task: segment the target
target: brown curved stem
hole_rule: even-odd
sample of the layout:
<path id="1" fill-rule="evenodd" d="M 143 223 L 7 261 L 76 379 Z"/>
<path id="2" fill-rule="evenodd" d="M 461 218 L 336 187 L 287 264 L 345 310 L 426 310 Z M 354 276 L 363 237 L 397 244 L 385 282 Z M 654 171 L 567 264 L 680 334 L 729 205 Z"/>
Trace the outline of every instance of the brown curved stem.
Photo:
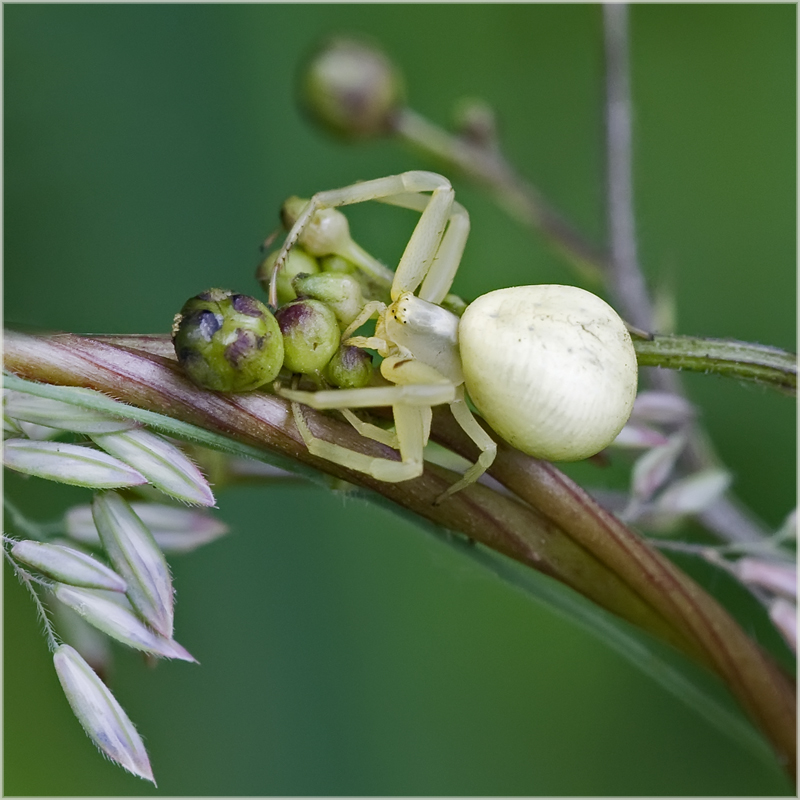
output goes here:
<path id="1" fill-rule="evenodd" d="M 44 383 L 95 389 L 118 400 L 186 422 L 364 487 L 440 526 L 457 532 L 561 581 L 607 609 L 664 640 L 718 672 L 771 741 L 783 763 L 793 772 L 795 743 L 793 684 L 710 596 L 591 499 L 550 464 L 537 461 L 502 444 L 492 473 L 520 499 L 475 484 L 435 506 L 433 501 L 459 476 L 429 464 L 420 478 L 397 484 L 384 483 L 312 456 L 303 445 L 286 402 L 270 394 L 222 395 L 199 389 L 182 376 L 171 356 L 166 337 L 113 337 L 113 342 L 67 334 L 42 337 L 7 331 L 5 339 L 5 368 L 21 377 Z M 349 424 L 309 410 L 306 417 L 315 434 L 356 450 L 392 458 L 392 451 L 358 436 Z M 436 414 L 433 436 L 455 451 L 473 458 L 472 448 L 447 413 Z"/>

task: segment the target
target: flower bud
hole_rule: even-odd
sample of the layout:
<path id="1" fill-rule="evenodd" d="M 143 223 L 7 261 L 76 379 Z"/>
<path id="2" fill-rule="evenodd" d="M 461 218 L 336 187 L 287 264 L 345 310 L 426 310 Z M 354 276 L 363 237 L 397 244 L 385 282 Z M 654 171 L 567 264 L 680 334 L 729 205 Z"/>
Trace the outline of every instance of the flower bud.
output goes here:
<path id="1" fill-rule="evenodd" d="M 311 58 L 301 74 L 300 87 L 302 104 L 314 121 L 330 132 L 345 139 L 355 140 L 385 135 L 392 131 L 395 117 L 403 105 L 405 92 L 401 75 L 392 62 L 377 48 L 365 42 L 350 38 L 340 38 L 326 42 Z"/>
<path id="2" fill-rule="evenodd" d="M 173 324 L 173 341 L 178 361 L 192 381 L 207 389 L 226 392 L 241 392 L 253 390 L 277 377 L 283 361 L 283 341 L 275 319 L 267 307 L 252 297 L 218 289 L 211 289 L 187 301 Z"/>
<path id="3" fill-rule="evenodd" d="M 284 364 L 288 370 L 298 373 L 310 374 L 322 370 L 337 350 L 340 343 L 340 329 L 334 313 L 326 304 L 314 299 L 293 301 L 277 310 L 276 316 L 284 341 Z"/>
<path id="4" fill-rule="evenodd" d="M 320 272 L 320 267 L 316 259 L 309 255 L 300 246 L 295 246 L 289 253 L 277 277 L 277 298 L 280 305 L 297 299 L 297 295 L 292 285 L 292 281 L 298 274 L 314 274 Z M 274 265 L 281 250 L 277 249 L 268 254 L 257 270 L 256 277 L 265 292 L 269 292 L 269 286 Z"/>
<path id="5" fill-rule="evenodd" d="M 228 526 L 207 513 L 195 510 L 175 507 L 157 503 L 138 502 L 134 501 L 129 504 L 134 513 L 150 531 L 160 549 L 165 553 L 182 553 L 189 552 L 228 533 Z M 64 522 L 68 536 L 80 542 L 96 546 L 102 545 L 92 516 L 91 505 L 74 506 L 65 513 Z"/>
<path id="6" fill-rule="evenodd" d="M 346 216 L 336 208 L 323 208 L 315 212 L 300 234 L 297 241 L 306 252 L 312 256 L 317 257 L 348 251 L 352 248 L 352 241 Z M 281 210 L 282 223 L 287 231 L 291 229 L 307 205 L 309 201 L 296 197 L 292 197 L 283 203 Z"/>
<path id="7" fill-rule="evenodd" d="M 21 392 L 10 392 L 5 398 L 4 407 L 5 413 L 16 420 L 56 429 L 82 433 L 105 433 L 132 429 L 138 427 L 139 423 L 122 419 L 117 419 L 106 413 L 81 407 L 74 404 Z"/>
<path id="8" fill-rule="evenodd" d="M 357 266 L 352 262 L 342 256 L 335 254 L 331 254 L 319 258 L 319 265 L 322 271 L 326 272 L 348 274 L 352 274 L 356 272 Z"/>
<path id="9" fill-rule="evenodd" d="M 696 414 L 694 407 L 686 399 L 672 393 L 656 391 L 642 391 L 637 395 L 631 416 L 631 420 L 649 423 L 672 425 L 680 425 L 692 419 Z"/>
<path id="10" fill-rule="evenodd" d="M 339 273 L 322 273 L 314 275 L 300 275 L 295 278 L 292 285 L 298 296 L 316 299 L 328 305 L 334 313 L 343 331 L 361 312 L 365 302 L 358 281 L 352 277 Z"/>
<path id="11" fill-rule="evenodd" d="M 797 597 L 797 566 L 793 563 L 786 563 L 767 560 L 754 557 L 743 557 L 737 561 L 735 565 L 736 573 L 742 582 L 751 585 L 758 586 L 776 594 L 780 594 L 796 601 Z"/>
<path id="12" fill-rule="evenodd" d="M 669 442 L 669 438 L 655 429 L 641 424 L 630 424 L 625 425 L 615 439 L 611 444 L 613 447 L 627 449 L 649 449 L 665 445 Z"/>
<path id="13" fill-rule="evenodd" d="M 370 354 L 364 349 L 350 345 L 341 345 L 326 366 L 323 373 L 326 380 L 332 385 L 338 388 L 358 388 L 368 385 L 372 372 L 372 360 Z"/>
<path id="14" fill-rule="evenodd" d="M 769 616 L 773 623 L 783 636 L 786 642 L 796 654 L 797 650 L 797 605 L 782 598 L 778 598 L 771 603 L 769 610 Z"/>
<path id="15" fill-rule="evenodd" d="M 161 657 L 182 660 L 196 663 L 196 659 L 184 648 L 172 639 L 163 636 L 149 628 L 133 611 L 123 595 L 111 596 L 99 590 L 71 587 L 64 584 L 56 584 L 53 589 L 56 599 L 79 614 L 85 621 L 109 636 L 135 649 Z"/>
<path id="16" fill-rule="evenodd" d="M 676 516 L 701 513 L 709 508 L 717 501 L 730 485 L 732 478 L 731 474 L 721 468 L 708 468 L 679 479 L 672 482 L 657 499 L 656 506 L 657 511 Z"/>
<path id="17" fill-rule="evenodd" d="M 662 487 L 669 477 L 680 454 L 684 447 L 686 439 L 682 434 L 676 434 L 668 439 L 667 443 L 653 448 L 637 459 L 632 469 L 632 496 L 641 501 L 648 501 L 658 489 Z"/>

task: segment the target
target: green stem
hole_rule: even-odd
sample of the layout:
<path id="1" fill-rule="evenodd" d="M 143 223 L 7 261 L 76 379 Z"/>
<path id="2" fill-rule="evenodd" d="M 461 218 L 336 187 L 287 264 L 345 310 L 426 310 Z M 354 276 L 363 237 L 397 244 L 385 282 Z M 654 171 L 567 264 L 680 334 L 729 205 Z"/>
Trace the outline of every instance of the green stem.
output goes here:
<path id="1" fill-rule="evenodd" d="M 795 354 L 776 348 L 733 340 L 715 339 L 674 335 L 654 335 L 652 339 L 633 338 L 639 365 L 717 374 L 767 386 L 796 397 L 797 383 L 797 358 Z"/>

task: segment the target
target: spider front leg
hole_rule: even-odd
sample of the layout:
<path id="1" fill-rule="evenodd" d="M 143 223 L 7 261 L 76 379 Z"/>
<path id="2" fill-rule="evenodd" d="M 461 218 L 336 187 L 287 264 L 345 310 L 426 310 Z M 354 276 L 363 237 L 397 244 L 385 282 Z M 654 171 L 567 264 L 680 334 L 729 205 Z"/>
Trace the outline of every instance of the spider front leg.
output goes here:
<path id="1" fill-rule="evenodd" d="M 372 275 L 392 284 L 391 296 L 394 301 L 401 293 L 415 291 L 431 271 L 436 278 L 423 287 L 425 298 L 439 303 L 447 293 L 460 258 L 469 228 L 468 216 L 463 207 L 453 202 L 454 193 L 448 179 L 434 173 L 415 171 L 356 184 L 336 190 L 320 192 L 307 202 L 297 217 L 275 262 L 270 287 L 270 303 L 277 303 L 277 276 L 288 253 L 298 239 L 312 255 L 338 254 L 353 261 Z M 344 216 L 332 214 L 336 207 L 368 201 L 376 200 L 419 210 L 422 214 L 394 274 L 353 243 Z M 436 258 L 447 268 L 431 269 Z M 431 192 L 430 197 L 420 193 Z"/>

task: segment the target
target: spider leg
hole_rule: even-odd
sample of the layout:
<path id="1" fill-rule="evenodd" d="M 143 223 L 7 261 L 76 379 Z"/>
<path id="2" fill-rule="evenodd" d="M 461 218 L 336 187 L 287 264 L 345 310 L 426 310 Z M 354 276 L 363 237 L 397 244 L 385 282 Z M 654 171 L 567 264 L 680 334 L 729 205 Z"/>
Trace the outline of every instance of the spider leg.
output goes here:
<path id="1" fill-rule="evenodd" d="M 425 288 L 425 298 L 438 303 L 447 294 L 460 258 L 469 229 L 469 216 L 460 204 L 454 205 L 454 192 L 448 179 L 434 173 L 422 171 L 411 171 L 405 173 L 355 184 L 344 188 L 320 192 L 314 195 L 296 220 L 276 260 L 273 272 L 274 280 L 289 251 L 318 210 L 377 200 L 418 210 L 422 213 L 394 275 L 353 243 L 354 252 L 347 251 L 339 253 L 382 278 L 392 280 L 392 300 L 402 293 L 415 291 L 425 279 L 437 257 L 441 265 L 432 270 L 434 274 Z M 423 192 L 431 192 L 430 196 L 419 194 Z M 445 245 L 440 255 L 440 245 Z"/>
<path id="2" fill-rule="evenodd" d="M 422 283 L 418 296 L 422 299 L 439 305 L 450 290 L 462 256 L 470 228 L 469 214 L 460 203 L 453 201 L 446 231 L 428 271 Z M 428 195 L 417 193 L 409 193 L 379 199 L 379 202 L 422 212 L 424 211 L 430 199 Z"/>
<path id="3" fill-rule="evenodd" d="M 360 419 L 349 409 L 341 409 L 341 412 L 347 421 L 355 428 L 358 433 L 366 438 L 370 438 L 394 449 L 399 449 L 399 441 L 396 433 L 384 429 Z"/>
<path id="4" fill-rule="evenodd" d="M 364 473 L 378 480 L 386 482 L 400 482 L 420 476 L 423 469 L 423 445 L 422 436 L 425 426 L 424 415 L 430 416 L 430 408 L 399 405 L 394 407 L 395 422 L 401 461 L 366 455 L 314 436 L 304 418 L 301 406 L 298 402 L 291 402 L 292 412 L 298 431 L 310 453 L 347 468 Z"/>
<path id="5" fill-rule="evenodd" d="M 450 403 L 450 408 L 455 419 L 464 431 L 481 450 L 478 460 L 464 474 L 461 479 L 452 485 L 441 495 L 436 499 L 435 504 L 437 505 L 456 492 L 477 481 L 480 477 L 492 464 L 496 456 L 497 446 L 494 441 L 478 423 L 466 403 L 465 394 L 463 386 L 458 386 L 455 401 Z"/>
<path id="6" fill-rule="evenodd" d="M 419 384 L 378 386 L 350 389 L 338 389 L 315 391 L 305 391 L 276 387 L 276 394 L 289 400 L 302 403 L 318 410 L 350 408 L 364 408 L 402 405 L 412 407 L 427 407 L 452 403 L 456 396 L 456 387 L 451 383 L 438 383 L 436 384 Z"/>
<path id="7" fill-rule="evenodd" d="M 379 301 L 373 301 L 365 304 L 361 311 L 358 315 L 343 332 L 341 338 L 343 342 L 350 337 L 352 333 L 374 316 L 383 312 L 386 308 L 385 304 Z"/>

